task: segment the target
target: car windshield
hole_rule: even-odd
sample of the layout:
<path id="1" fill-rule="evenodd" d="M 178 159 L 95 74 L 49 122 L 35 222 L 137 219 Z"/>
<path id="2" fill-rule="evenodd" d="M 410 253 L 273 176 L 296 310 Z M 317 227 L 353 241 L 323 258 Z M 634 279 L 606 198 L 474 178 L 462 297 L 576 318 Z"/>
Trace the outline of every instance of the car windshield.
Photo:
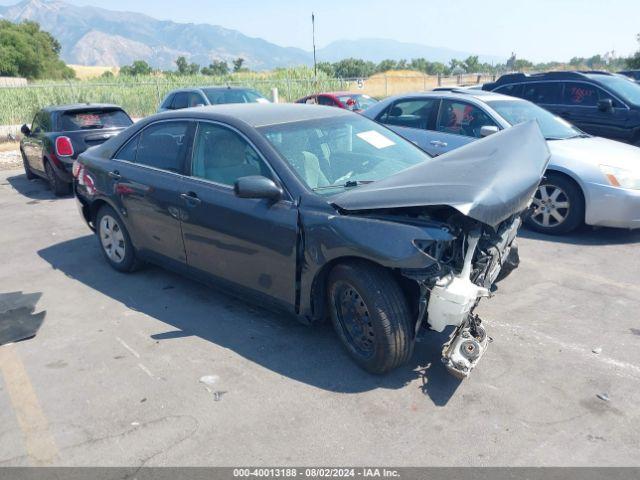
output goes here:
<path id="1" fill-rule="evenodd" d="M 128 127 L 133 123 L 129 116 L 122 110 L 92 110 L 88 111 L 66 112 L 60 118 L 60 131 L 71 131 L 87 129 L 98 129 L 109 128 Z"/>
<path id="2" fill-rule="evenodd" d="M 631 103 L 635 105 L 640 105 L 640 85 L 628 78 L 617 76 L 599 75 L 597 78 L 601 84 L 607 88 L 613 93 L 617 95 L 627 102 Z"/>
<path id="3" fill-rule="evenodd" d="M 426 153 L 391 131 L 366 118 L 355 115 L 341 116 L 261 127 L 259 130 L 293 168 L 307 186 L 320 194 L 330 194 L 336 191 L 385 178 L 430 158 Z"/>
<path id="4" fill-rule="evenodd" d="M 212 105 L 219 104 L 248 103 L 270 103 L 267 99 L 257 92 L 249 89 L 203 89 L 203 91 Z"/>
<path id="5" fill-rule="evenodd" d="M 511 125 L 523 123 L 532 120 L 536 120 L 544 137 L 548 140 L 554 140 L 578 137 L 585 134 L 578 129 L 567 122 L 538 106 L 526 101 L 498 100 L 488 102 L 490 106 L 503 118 Z"/>
<path id="6" fill-rule="evenodd" d="M 367 95 L 363 94 L 357 94 L 355 95 L 350 95 L 338 96 L 339 100 L 350 110 L 363 110 L 369 107 L 378 102 L 377 100 Z"/>

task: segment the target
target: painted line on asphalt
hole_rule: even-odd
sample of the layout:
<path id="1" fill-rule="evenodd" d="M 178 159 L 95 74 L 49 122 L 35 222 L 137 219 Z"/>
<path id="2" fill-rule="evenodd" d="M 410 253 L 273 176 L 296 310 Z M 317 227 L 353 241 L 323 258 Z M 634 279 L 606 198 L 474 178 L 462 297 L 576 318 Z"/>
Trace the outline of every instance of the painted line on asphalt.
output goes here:
<path id="1" fill-rule="evenodd" d="M 127 344 L 125 341 L 118 337 L 116 337 L 117 341 L 126 349 L 133 355 L 137 358 L 140 358 L 140 354 Z"/>
<path id="2" fill-rule="evenodd" d="M 39 466 L 50 465 L 59 459 L 59 452 L 49 428 L 48 422 L 39 402 L 22 361 L 16 349 L 14 344 L 8 344 L 0 347 L 0 371 L 4 378 L 5 383 L 18 423 L 23 435 L 24 444 L 27 454 L 34 465 Z"/>

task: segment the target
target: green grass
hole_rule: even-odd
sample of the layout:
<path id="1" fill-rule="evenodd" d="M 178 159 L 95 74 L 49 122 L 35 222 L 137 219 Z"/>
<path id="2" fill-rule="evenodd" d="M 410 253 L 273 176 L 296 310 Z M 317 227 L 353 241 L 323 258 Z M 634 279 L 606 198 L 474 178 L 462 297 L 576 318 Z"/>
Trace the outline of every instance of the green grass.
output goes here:
<path id="1" fill-rule="evenodd" d="M 314 82 L 312 71 L 306 67 L 265 73 L 244 72 L 221 77 L 197 75 L 193 76 L 157 76 L 131 77 L 121 76 L 105 79 L 101 78 L 54 83 L 45 81 L 32 82 L 27 87 L 0 88 L 0 125 L 11 125 L 31 122 L 33 116 L 38 109 L 50 105 L 83 102 L 96 102 L 120 104 L 132 117 L 142 117 L 155 112 L 160 102 L 169 91 L 176 88 L 191 86 L 226 85 L 252 87 L 270 99 L 272 88 L 278 88 L 280 101 L 292 101 L 316 91 L 338 90 L 344 87 L 344 81 L 320 75 Z"/>

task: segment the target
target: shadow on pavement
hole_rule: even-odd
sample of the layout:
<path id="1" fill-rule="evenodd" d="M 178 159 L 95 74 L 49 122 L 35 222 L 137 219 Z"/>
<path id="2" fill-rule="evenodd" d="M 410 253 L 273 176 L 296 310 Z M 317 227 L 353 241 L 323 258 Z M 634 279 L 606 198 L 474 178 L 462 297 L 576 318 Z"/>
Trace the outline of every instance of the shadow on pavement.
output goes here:
<path id="1" fill-rule="evenodd" d="M 308 327 L 301 324 L 291 315 L 266 310 L 176 274 L 151 266 L 132 274 L 122 274 L 115 271 L 104 261 L 93 236 L 85 236 L 39 250 L 38 254 L 56 269 L 125 305 L 130 309 L 141 312 L 173 327 L 151 335 L 156 341 L 170 341 L 187 336 L 197 336 L 234 352 L 281 375 L 330 391 L 345 393 L 363 392 L 378 388 L 397 389 L 416 379 L 422 379 L 422 390 L 437 405 L 446 405 L 461 382 L 448 374 L 440 361 L 441 346 L 448 336 L 431 332 L 426 339 L 416 344 L 414 356 L 408 364 L 382 376 L 368 374 L 355 365 L 344 351 L 329 324 Z"/>
<path id="2" fill-rule="evenodd" d="M 24 174 L 12 176 L 7 178 L 8 183 L 20 194 L 34 200 L 53 200 L 69 198 L 72 195 L 66 195 L 63 197 L 56 197 L 50 189 L 47 181 L 39 177 L 29 181 Z"/>
<path id="3" fill-rule="evenodd" d="M 540 233 L 527 229 L 526 227 L 521 229 L 518 234 L 519 237 L 549 242 L 554 242 L 588 246 L 593 246 L 640 243 L 640 229 L 633 230 L 629 230 L 613 228 L 596 228 L 588 226 L 583 226 L 572 233 L 565 235 L 549 235 Z"/>

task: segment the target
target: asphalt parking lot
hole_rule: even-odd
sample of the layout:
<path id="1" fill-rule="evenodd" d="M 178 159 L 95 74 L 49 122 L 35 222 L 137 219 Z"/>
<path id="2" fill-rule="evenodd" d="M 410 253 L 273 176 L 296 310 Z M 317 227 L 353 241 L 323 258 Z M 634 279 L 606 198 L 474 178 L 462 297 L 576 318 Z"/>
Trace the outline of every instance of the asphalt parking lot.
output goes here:
<path id="1" fill-rule="evenodd" d="M 435 334 L 419 345 L 410 364 L 381 378 L 364 373 L 347 358 L 329 326 L 305 327 L 289 317 L 266 311 L 154 266 L 127 276 L 114 271 L 104 262 L 94 237 L 80 219 L 73 198 L 56 199 L 41 180 L 27 181 L 21 170 L 0 171 L 0 317 L 38 315 L 44 320 L 36 338 L 0 347 L 0 465 L 148 466 L 169 465 L 342 465 L 445 466 L 640 465 L 640 232 L 586 229 L 567 238 L 546 238 L 524 231 L 520 241 L 522 267 L 501 284 L 497 297 L 482 303 L 480 313 L 494 342 L 473 375 L 462 383 L 446 374 L 439 361 L 439 345 L 446 338 Z"/>

